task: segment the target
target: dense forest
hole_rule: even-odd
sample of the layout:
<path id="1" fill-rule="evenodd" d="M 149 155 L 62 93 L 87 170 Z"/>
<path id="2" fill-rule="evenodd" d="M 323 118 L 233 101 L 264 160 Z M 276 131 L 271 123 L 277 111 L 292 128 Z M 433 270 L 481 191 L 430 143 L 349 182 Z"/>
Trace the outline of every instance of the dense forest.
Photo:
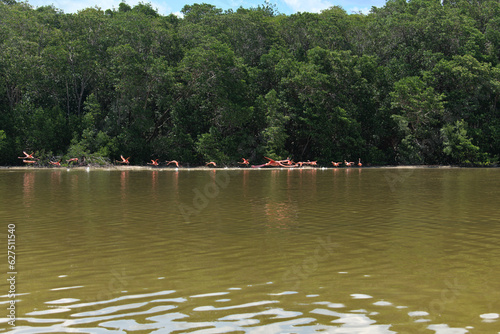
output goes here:
<path id="1" fill-rule="evenodd" d="M 254 163 L 265 162 L 264 157 L 318 160 L 318 164 L 331 166 L 330 161 L 361 160 L 372 165 L 397 164 L 449 164 L 482 165 L 497 164 L 500 154 L 500 2 L 496 0 L 390 0 L 381 8 L 373 8 L 369 14 L 349 14 L 340 7 L 332 7 L 319 13 L 281 14 L 269 1 L 255 8 L 224 11 L 208 4 L 185 5 L 182 17 L 160 15 L 150 4 L 142 3 L 132 7 L 123 2 L 115 9 L 88 8 L 75 14 L 66 14 L 52 6 L 34 8 L 25 2 L 0 0 L 0 165 L 18 165 L 23 151 L 34 152 L 43 161 L 84 157 L 87 163 L 111 163 L 121 155 L 130 156 L 132 164 L 144 164 L 152 159 L 175 160 L 196 166 L 212 160 L 222 165 L 234 165 L 244 157 Z"/>

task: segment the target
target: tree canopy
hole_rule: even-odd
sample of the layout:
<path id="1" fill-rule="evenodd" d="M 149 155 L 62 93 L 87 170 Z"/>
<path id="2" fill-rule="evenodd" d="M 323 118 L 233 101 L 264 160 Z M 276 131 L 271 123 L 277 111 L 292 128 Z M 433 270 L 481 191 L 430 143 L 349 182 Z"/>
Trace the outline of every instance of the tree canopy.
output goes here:
<path id="1" fill-rule="evenodd" d="M 315 160 L 322 164 L 359 158 L 371 164 L 495 164 L 500 156 L 500 2 L 491 0 L 480 1 L 392 0 L 366 14 L 349 14 L 340 7 L 332 7 L 319 13 L 281 14 L 267 2 L 259 7 L 225 11 L 205 3 L 184 6 L 181 17 L 160 15 L 148 2 L 132 7 L 122 2 L 117 9 L 86 8 L 75 14 L 66 14 L 52 6 L 32 7 L 28 3 L 2 0 L 0 4 L 0 165 L 22 164 L 17 158 L 20 152 L 34 152 L 45 159 L 85 157 L 88 162 L 112 161 L 123 154 L 139 164 L 158 158 L 198 165 L 213 160 L 220 164 L 236 164 L 243 156 L 259 163 L 266 156 L 276 159 Z"/>

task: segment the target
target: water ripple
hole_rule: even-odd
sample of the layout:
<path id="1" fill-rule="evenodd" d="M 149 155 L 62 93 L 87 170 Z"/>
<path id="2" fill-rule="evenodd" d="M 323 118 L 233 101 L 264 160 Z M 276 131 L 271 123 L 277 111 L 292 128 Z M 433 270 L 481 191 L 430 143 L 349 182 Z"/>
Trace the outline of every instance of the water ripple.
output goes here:
<path id="1" fill-rule="evenodd" d="M 214 172 L 127 172 L 82 173 L 76 172 L 14 173 L 12 179 L 1 176 L 2 213 L 10 222 L 23 209 L 27 214 L 19 228 L 24 292 L 17 300 L 17 326 L 9 329 L 11 333 L 49 333 L 62 332 L 89 333 L 291 333 L 306 334 L 317 332 L 350 334 L 434 331 L 438 334 L 471 332 L 496 333 L 500 319 L 499 299 L 500 251 L 499 170 L 413 170 L 407 173 L 375 169 L 234 172 L 228 184 L 206 197 L 204 191 L 217 185 Z M 9 295 L 1 295 L 0 305 L 9 305 Z M 12 201 L 2 193 L 2 189 L 12 189 Z M 191 207 L 187 218 L 181 211 L 182 205 Z M 394 184 L 388 184 L 387 173 L 392 175 Z M 0 323 L 4 327 L 9 319 L 1 318 Z"/>
<path id="2" fill-rule="evenodd" d="M 195 311 L 208 311 L 227 310 L 250 307 L 266 305 L 273 303 L 278 303 L 278 301 L 258 301 L 260 302 L 255 302 L 244 304 L 235 305 L 224 307 L 205 306 L 200 306 L 193 309 Z"/>
<path id="3" fill-rule="evenodd" d="M 325 300 L 308 302 L 310 298 L 295 291 L 259 294 L 254 296 L 273 295 L 280 298 L 276 300 L 260 300 L 218 307 L 211 305 L 199 305 L 198 301 L 225 295 L 229 297 L 225 302 L 231 302 L 233 295 L 244 291 L 246 295 L 253 295 L 252 290 L 267 287 L 272 288 L 273 284 L 253 284 L 244 288 L 228 287 L 227 291 L 199 294 L 192 294 L 188 297 L 184 297 L 173 290 L 134 294 L 90 303 L 78 303 L 79 299 L 70 297 L 57 299 L 45 303 L 58 306 L 47 310 L 29 312 L 28 317 L 19 318 L 20 325 L 13 329 L 12 333 L 45 333 L 58 332 L 97 333 L 123 333 L 131 331 L 147 331 L 153 333 L 230 333 L 239 331 L 249 333 L 279 333 L 290 332 L 307 334 L 316 331 L 324 331 L 330 333 L 374 333 L 379 334 L 396 333 L 391 324 L 380 321 L 386 314 L 406 309 L 406 306 L 395 306 L 394 302 L 387 300 L 372 301 L 376 296 L 359 293 L 350 293 L 336 301 Z M 405 315 L 416 324 L 423 323 L 437 333 L 468 332 L 461 328 L 453 328 L 445 324 L 432 323 L 433 314 L 422 310 L 407 310 Z M 485 325 L 495 321 L 500 317 L 498 313 L 484 313 L 479 316 Z M 70 318 L 46 318 L 64 312 L 77 311 L 70 314 Z M 159 300 L 157 296 L 174 294 L 173 298 Z M 282 305 L 292 305 L 293 299 L 297 309 L 280 307 Z M 404 318 L 405 312 L 399 315 Z M 323 297 L 320 292 L 317 297 Z"/>

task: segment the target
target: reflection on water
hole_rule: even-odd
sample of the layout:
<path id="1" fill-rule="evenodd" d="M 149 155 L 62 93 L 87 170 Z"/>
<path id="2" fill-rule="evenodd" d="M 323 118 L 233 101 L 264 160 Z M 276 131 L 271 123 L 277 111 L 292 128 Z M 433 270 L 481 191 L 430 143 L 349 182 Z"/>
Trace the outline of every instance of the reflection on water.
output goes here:
<path id="1" fill-rule="evenodd" d="M 122 333 L 129 332 L 156 333 L 498 333 L 500 322 L 500 208 L 500 169 L 406 169 L 334 168 L 330 169 L 272 170 L 192 170 L 158 169 L 143 171 L 82 171 L 62 169 L 35 171 L 0 171 L 0 210 L 4 226 L 15 222 L 17 238 L 17 325 L 14 329 L 1 319 L 0 331 L 16 333 Z M 5 308 L 8 302 L 7 285 L 1 282 L 0 302 Z"/>
<path id="2" fill-rule="evenodd" d="M 24 206 L 27 208 L 31 207 L 31 204 L 33 197 L 34 182 L 35 178 L 34 179 L 35 174 L 33 173 L 24 173 L 23 176 L 23 192 Z"/>

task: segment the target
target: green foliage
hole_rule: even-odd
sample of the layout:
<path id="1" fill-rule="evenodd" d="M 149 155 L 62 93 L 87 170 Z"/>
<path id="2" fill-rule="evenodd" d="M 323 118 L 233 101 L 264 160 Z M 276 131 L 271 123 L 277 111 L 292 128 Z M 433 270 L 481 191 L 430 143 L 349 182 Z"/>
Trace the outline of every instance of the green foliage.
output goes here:
<path id="1" fill-rule="evenodd" d="M 109 158 L 118 153 L 118 138 L 112 137 L 107 133 L 102 130 L 104 121 L 104 116 L 100 104 L 92 93 L 84 103 L 84 114 L 81 119 L 81 135 L 76 134 L 72 140 L 67 155 L 73 158 L 77 157 L 81 159 L 85 158 L 88 163 L 97 163 L 101 164 Z"/>
<path id="2" fill-rule="evenodd" d="M 11 160 L 9 159 L 8 158 L 8 154 L 11 153 L 9 149 L 8 151 L 8 144 L 7 135 L 4 130 L 0 130 L 0 161 L 3 160 Z"/>
<path id="3" fill-rule="evenodd" d="M 159 16 L 158 12 L 152 7 L 151 3 L 145 3 L 139 2 L 132 10 L 132 11 L 143 14 L 146 16 L 152 17 L 156 17 Z"/>
<path id="4" fill-rule="evenodd" d="M 224 141 L 220 133 L 218 133 L 216 129 L 212 128 L 211 127 L 210 132 L 200 135 L 196 143 L 196 147 L 197 151 L 203 158 L 205 162 L 214 161 L 221 164 L 226 164 L 230 162 L 229 156 L 224 153 Z"/>
<path id="5" fill-rule="evenodd" d="M 435 163 L 438 157 L 437 147 L 441 144 L 438 139 L 438 133 L 444 111 L 444 105 L 443 103 L 444 95 L 436 93 L 432 87 L 428 87 L 426 83 L 417 77 L 407 77 L 395 83 L 394 90 L 390 93 L 391 101 L 391 107 L 394 113 L 392 117 L 400 133 L 401 138 L 401 144 L 398 148 L 398 159 L 403 163 L 417 164 L 426 163 Z"/>
<path id="6" fill-rule="evenodd" d="M 161 139 L 157 139 L 153 144 L 154 147 L 163 148 L 162 153 L 165 154 L 165 157 L 170 160 L 176 160 L 184 162 L 193 163 L 201 163 L 199 156 L 195 148 L 195 140 L 186 132 L 178 128 L 174 128 L 167 136 Z M 156 145 L 159 143 L 161 145 Z"/>
<path id="7" fill-rule="evenodd" d="M 71 158 L 77 158 L 81 159 L 90 155 L 90 152 L 86 146 L 82 143 L 78 141 L 74 138 L 71 142 L 66 155 Z"/>
<path id="8" fill-rule="evenodd" d="M 443 151 L 449 158 L 452 163 L 464 164 L 473 164 L 483 162 L 485 157 L 480 153 L 480 149 L 472 143 L 472 139 L 467 136 L 466 124 L 463 120 L 459 120 L 452 124 L 446 124 L 441 130 L 441 134 L 443 138 L 443 142 L 444 146 Z"/>
<path id="9" fill-rule="evenodd" d="M 41 107 L 36 107 L 31 103 L 27 101 L 23 101 L 16 106 L 13 111 L 15 124 L 13 126 L 18 142 L 22 147 L 19 148 L 31 150 L 44 149 L 54 151 L 62 151 L 69 138 L 69 134 L 67 130 L 67 122 L 61 110 L 56 107 L 45 109 Z"/>
<path id="10" fill-rule="evenodd" d="M 281 105 L 281 101 L 278 99 L 276 91 L 272 90 L 263 98 L 260 98 L 261 107 L 265 110 L 266 120 L 266 126 L 262 132 L 262 136 L 264 141 L 265 156 L 275 159 L 283 159 L 289 155 L 285 148 L 286 141 L 289 136 L 286 132 L 286 125 L 290 119 L 290 117 L 284 114 Z"/>
<path id="11" fill-rule="evenodd" d="M 175 159 L 185 164 L 202 164 L 209 160 L 228 165 L 247 157 L 259 162 L 263 156 L 317 161 L 327 165 L 332 160 L 361 160 L 375 164 L 399 163 L 412 164 L 484 164 L 500 156 L 500 6 L 498 1 L 391 0 L 367 14 L 349 14 L 337 6 L 315 13 L 280 14 L 277 7 L 267 2 L 255 8 L 224 11 L 207 3 L 187 5 L 182 9 L 183 17 L 161 15 L 148 2 L 130 6 L 121 1 L 117 9 L 86 8 L 75 14 L 66 14 L 52 6 L 32 7 L 27 2 L 0 1 L 0 164 L 19 164 L 18 153 L 27 150 L 44 155 L 44 164 L 55 156 L 85 158 L 86 163 L 109 163 L 121 154 L 132 157 L 133 163 L 142 164 L 153 158 Z"/>
<path id="12" fill-rule="evenodd" d="M 131 6 L 130 6 L 124 2 L 121 2 L 119 5 L 119 9 L 118 7 L 119 12 L 128 12 L 132 10 Z"/>
<path id="13" fill-rule="evenodd" d="M 7 137 L 5 133 L 5 131 L 1 130 L 0 131 L 0 150 L 1 150 L 5 147 L 6 143 L 6 137 Z"/>
<path id="14" fill-rule="evenodd" d="M 185 5 L 181 11 L 184 16 L 185 20 L 192 23 L 199 23 L 214 15 L 218 15 L 222 13 L 222 10 L 217 8 L 214 5 L 206 4 L 207 3 L 197 4 L 196 3 L 192 5 Z"/>

